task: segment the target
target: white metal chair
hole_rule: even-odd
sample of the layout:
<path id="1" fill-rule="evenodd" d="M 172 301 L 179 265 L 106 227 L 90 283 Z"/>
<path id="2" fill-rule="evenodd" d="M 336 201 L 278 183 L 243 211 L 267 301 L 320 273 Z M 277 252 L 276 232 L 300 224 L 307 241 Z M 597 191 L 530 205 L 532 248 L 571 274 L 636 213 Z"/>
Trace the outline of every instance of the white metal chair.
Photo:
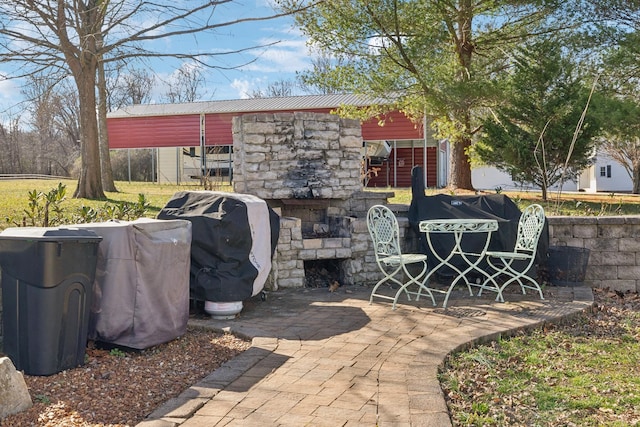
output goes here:
<path id="1" fill-rule="evenodd" d="M 431 291 L 425 284 L 427 276 L 427 256 L 423 254 L 403 254 L 400 247 L 399 230 L 398 221 L 395 215 L 387 206 L 375 205 L 370 208 L 367 215 L 367 224 L 373 243 L 376 261 L 384 276 L 373 288 L 370 297 L 370 305 L 375 297 L 393 301 L 394 310 L 399 296 L 403 291 L 407 296 L 407 300 L 411 300 L 410 295 L 414 294 L 418 298 L 422 293 L 408 289 L 411 285 L 415 285 L 430 296 L 435 307 L 436 303 Z M 378 289 L 385 283 L 390 285 L 394 283 L 400 286 L 394 296 L 377 293 Z M 410 265 L 415 265 L 416 270 L 421 270 L 416 274 L 411 272 Z"/>
<path id="2" fill-rule="evenodd" d="M 497 291 L 496 300 L 504 302 L 502 291 L 511 284 L 516 283 L 520 285 L 523 294 L 526 294 L 526 289 L 536 290 L 544 300 L 542 290 L 536 280 L 528 275 L 535 259 L 538 243 L 545 224 L 545 216 L 543 207 L 537 204 L 533 204 L 524 209 L 519 220 L 515 247 L 512 252 L 490 251 L 486 252 L 487 261 L 490 267 L 495 271 L 487 280 L 480 290 L 478 296 L 484 290 Z M 501 285 L 495 280 L 501 275 L 507 278 Z"/>

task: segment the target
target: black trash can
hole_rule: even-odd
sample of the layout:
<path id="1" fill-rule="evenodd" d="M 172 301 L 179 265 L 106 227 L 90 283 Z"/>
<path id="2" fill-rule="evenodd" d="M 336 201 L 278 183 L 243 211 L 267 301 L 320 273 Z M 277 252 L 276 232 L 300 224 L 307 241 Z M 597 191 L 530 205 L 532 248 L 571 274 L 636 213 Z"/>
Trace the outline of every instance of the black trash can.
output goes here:
<path id="1" fill-rule="evenodd" d="M 84 364 L 92 296 L 92 289 L 95 276 L 98 248 L 101 238 L 94 231 L 61 227 L 57 228 L 9 228 L 0 233 L 0 258 L 2 297 L 3 351 L 13 362 L 16 368 L 30 375 L 49 375 Z"/>
<path id="2" fill-rule="evenodd" d="M 557 286 L 582 286 L 584 282 L 590 254 L 590 250 L 587 248 L 567 246 L 549 246 L 548 251 L 549 256 L 548 260 L 549 278 L 552 285 Z"/>

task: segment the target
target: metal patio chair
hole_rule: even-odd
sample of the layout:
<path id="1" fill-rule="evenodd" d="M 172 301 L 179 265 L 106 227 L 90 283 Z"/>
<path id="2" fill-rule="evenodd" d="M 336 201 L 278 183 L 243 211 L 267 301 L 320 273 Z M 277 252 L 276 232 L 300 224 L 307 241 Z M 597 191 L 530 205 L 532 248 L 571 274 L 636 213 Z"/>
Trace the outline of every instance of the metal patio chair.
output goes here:
<path id="1" fill-rule="evenodd" d="M 538 292 L 541 299 L 544 299 L 542 290 L 536 280 L 528 274 L 535 259 L 538 243 L 545 224 L 545 216 L 543 207 L 537 204 L 533 204 L 524 209 L 519 220 L 515 246 L 513 252 L 491 251 L 486 252 L 487 261 L 490 267 L 495 271 L 485 282 L 478 294 L 479 296 L 484 289 L 497 292 L 496 300 L 504 302 L 502 291 L 508 286 L 514 283 L 519 284 L 524 295 L 527 288 Z M 501 276 L 507 277 L 501 285 L 496 279 Z"/>
<path id="2" fill-rule="evenodd" d="M 373 243 L 376 261 L 384 276 L 373 288 L 370 297 L 370 305 L 373 301 L 373 297 L 376 297 L 393 301 L 393 309 L 395 309 L 399 295 L 404 292 L 410 302 L 410 295 L 416 295 L 417 300 L 422 293 L 408 288 L 412 285 L 415 285 L 431 297 L 434 307 L 436 303 L 431 291 L 425 284 L 427 276 L 427 258 L 426 254 L 401 253 L 398 222 L 395 215 L 387 206 L 375 205 L 370 208 L 367 215 L 367 224 Z M 400 286 L 394 296 L 376 293 L 383 284 L 395 284 Z M 416 274 L 410 270 L 412 265 L 421 272 Z"/>

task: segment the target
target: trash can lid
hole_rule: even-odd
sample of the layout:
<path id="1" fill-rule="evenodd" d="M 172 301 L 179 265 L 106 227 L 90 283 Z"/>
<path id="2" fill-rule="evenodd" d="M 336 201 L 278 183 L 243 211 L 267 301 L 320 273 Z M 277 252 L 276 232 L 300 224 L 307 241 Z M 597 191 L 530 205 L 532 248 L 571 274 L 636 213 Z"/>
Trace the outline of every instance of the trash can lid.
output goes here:
<path id="1" fill-rule="evenodd" d="M 60 226 L 62 227 L 18 227 L 8 228 L 0 232 L 0 239 L 15 240 L 25 240 L 54 241 L 69 240 L 98 241 L 103 240 L 101 236 L 97 235 L 94 231 L 85 229 Z"/>

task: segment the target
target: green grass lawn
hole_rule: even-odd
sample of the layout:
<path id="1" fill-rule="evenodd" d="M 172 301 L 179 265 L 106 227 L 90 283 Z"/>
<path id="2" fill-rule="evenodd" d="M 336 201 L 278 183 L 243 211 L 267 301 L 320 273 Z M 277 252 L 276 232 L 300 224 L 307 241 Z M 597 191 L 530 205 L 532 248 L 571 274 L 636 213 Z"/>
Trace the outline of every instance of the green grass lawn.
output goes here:
<path id="1" fill-rule="evenodd" d="M 60 183 L 66 187 L 66 197 L 60 204 L 65 217 L 69 218 L 84 208 L 102 209 L 106 204 L 115 205 L 122 202 L 134 203 L 138 200 L 139 194 L 143 194 L 149 204 L 147 211 L 144 216 L 154 218 L 176 191 L 193 190 L 202 190 L 202 185 L 165 185 L 137 182 L 133 183 L 125 182 L 116 182 L 117 192 L 106 192 L 107 200 L 73 199 L 73 194 L 78 182 L 74 180 L 0 180 L 0 230 L 14 225 L 6 219 L 21 221 L 29 207 L 29 193 L 33 191 L 47 193 L 56 188 Z M 221 186 L 215 189 L 221 191 L 232 191 L 230 186 Z M 70 218 L 67 223 L 72 222 Z"/>
<path id="2" fill-rule="evenodd" d="M 529 333 L 522 333 L 511 339 L 503 339 L 450 356 L 439 376 L 456 426 L 620 426 L 639 425 L 640 421 L 640 322 L 640 300 L 637 294 L 629 293 L 621 297 L 611 292 L 595 289 L 596 302 L 595 309 L 563 325 L 548 325 Z"/>
<path id="3" fill-rule="evenodd" d="M 66 216 L 70 218 L 67 223 L 71 222 L 71 216 L 84 208 L 100 209 L 107 204 L 116 204 L 124 202 L 135 203 L 141 193 L 149 204 L 145 216 L 154 218 L 175 192 L 186 190 L 201 190 L 202 186 L 197 184 L 185 185 L 172 185 L 137 182 L 116 182 L 117 192 L 106 192 L 107 200 L 72 199 L 77 182 L 71 179 L 62 181 L 52 180 L 0 180 L 0 230 L 13 225 L 7 218 L 19 223 L 29 209 L 29 193 L 33 191 L 47 193 L 61 184 L 66 187 L 66 198 L 60 204 Z M 635 195 L 607 193 L 603 194 L 567 193 L 560 195 L 551 192 L 549 201 L 542 201 L 540 192 L 502 192 L 513 200 L 521 209 L 532 203 L 541 203 L 548 215 L 578 215 L 582 216 L 607 215 L 640 215 L 640 196 Z M 409 204 L 411 200 L 411 190 L 407 188 L 367 189 L 367 191 L 393 192 L 393 197 L 389 199 L 389 203 L 400 204 Z M 220 185 L 214 190 L 223 191 L 233 191 L 230 185 Z M 440 192 L 451 194 L 445 190 L 437 190 L 428 189 L 425 194 L 432 195 Z M 496 194 L 487 191 L 483 194 Z"/>

